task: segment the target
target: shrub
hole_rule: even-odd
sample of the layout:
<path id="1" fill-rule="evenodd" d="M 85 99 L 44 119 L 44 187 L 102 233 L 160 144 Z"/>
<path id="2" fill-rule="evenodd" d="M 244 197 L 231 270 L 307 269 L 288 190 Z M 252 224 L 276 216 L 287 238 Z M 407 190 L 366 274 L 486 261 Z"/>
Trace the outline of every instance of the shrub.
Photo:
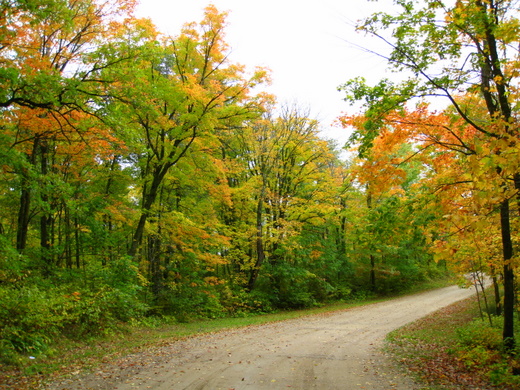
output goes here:
<path id="1" fill-rule="evenodd" d="M 472 369 L 476 369 L 489 366 L 490 364 L 495 362 L 499 360 L 499 354 L 495 351 L 490 350 L 483 346 L 473 346 L 473 347 L 465 349 L 458 351 L 457 356 L 463 363 L 467 368 Z"/>
<path id="2" fill-rule="evenodd" d="M 467 325 L 457 330 L 457 335 L 460 345 L 471 348 L 476 347 L 484 347 L 493 350 L 499 350 L 502 346 L 502 338 L 501 329 L 497 327 L 492 327 L 487 321 L 480 319 L 475 319 Z M 497 319 L 496 324 L 500 323 Z"/>
<path id="3" fill-rule="evenodd" d="M 0 353 L 2 359 L 12 360 L 13 353 L 36 354 L 45 352 L 51 338 L 56 335 L 59 330 L 62 317 L 53 312 L 51 308 L 59 299 L 51 296 L 34 285 L 18 287 L 0 287 L 0 321 L 3 325 L 0 329 L 0 340 L 3 347 Z"/>
<path id="4" fill-rule="evenodd" d="M 335 289 L 322 278 L 311 272 L 301 268 L 295 267 L 290 264 L 283 263 L 272 267 L 269 271 L 270 278 L 258 278 L 258 290 L 263 292 L 269 296 L 274 306 L 284 309 L 298 309 L 311 307 L 315 306 L 331 297 Z"/>
<path id="5" fill-rule="evenodd" d="M 272 313 L 275 311 L 269 295 L 261 291 L 255 290 L 248 292 L 241 288 L 231 289 L 228 285 L 221 293 L 221 301 L 226 311 L 230 316 L 239 317 L 244 317 L 253 314 L 263 314 Z"/>
<path id="6" fill-rule="evenodd" d="M 335 288 L 331 294 L 331 299 L 336 300 L 348 300 L 352 298 L 352 290 L 350 287 L 344 286 L 340 286 Z"/>
<path id="7" fill-rule="evenodd" d="M 140 301 L 138 295 L 140 288 L 136 269 L 124 259 L 106 267 L 95 267 L 87 269 L 86 275 L 67 271 L 57 274 L 53 280 L 60 286 L 55 286 L 51 279 L 33 277 L 0 286 L 0 358 L 5 363 L 17 363 L 16 354 L 26 354 L 37 355 L 45 352 L 55 338 L 62 334 L 72 338 L 111 333 L 117 330 L 120 324 L 142 316 L 148 307 Z"/>
<path id="8" fill-rule="evenodd" d="M 212 286 L 194 283 L 186 284 L 171 285 L 163 289 L 156 300 L 158 310 L 162 313 L 175 316 L 178 321 L 183 322 L 188 322 L 199 319 L 208 318 L 218 318 L 225 315 L 225 310 L 220 302 L 220 298 L 217 289 Z"/>
<path id="9" fill-rule="evenodd" d="M 460 328 L 456 332 L 458 342 L 453 351 L 457 357 L 468 369 L 472 370 L 476 369 L 481 370 L 483 369 L 489 371 L 489 377 L 492 382 L 497 382 L 500 378 L 505 379 L 502 363 L 501 350 L 503 344 L 501 330 L 496 326 L 492 326 L 486 321 L 478 318 Z M 498 320 L 494 323 L 500 324 Z"/>

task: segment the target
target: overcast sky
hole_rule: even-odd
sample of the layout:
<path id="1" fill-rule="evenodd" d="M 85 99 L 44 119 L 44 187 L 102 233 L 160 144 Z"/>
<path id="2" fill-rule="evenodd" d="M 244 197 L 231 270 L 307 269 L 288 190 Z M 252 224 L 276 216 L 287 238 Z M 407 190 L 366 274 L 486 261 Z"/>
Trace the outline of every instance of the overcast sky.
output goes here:
<path id="1" fill-rule="evenodd" d="M 356 48 L 352 43 L 363 46 L 377 44 L 372 40 L 367 40 L 363 35 L 354 31 L 353 25 L 358 20 L 380 10 L 389 9 L 390 0 L 371 1 L 365 0 L 194 0 L 140 0 L 138 16 L 151 18 L 161 32 L 176 36 L 184 23 L 202 20 L 204 8 L 211 3 L 220 11 L 229 11 L 226 41 L 231 49 L 230 59 L 253 69 L 256 65 L 271 68 L 273 81 L 269 91 L 277 96 L 279 102 L 296 102 L 301 106 L 309 109 L 312 117 L 320 120 L 326 137 L 334 138 L 343 145 L 349 134 L 344 130 L 331 128 L 333 121 L 344 111 L 352 111 L 336 88 L 352 77 L 362 76 L 374 82 L 384 76 L 385 61 Z"/>

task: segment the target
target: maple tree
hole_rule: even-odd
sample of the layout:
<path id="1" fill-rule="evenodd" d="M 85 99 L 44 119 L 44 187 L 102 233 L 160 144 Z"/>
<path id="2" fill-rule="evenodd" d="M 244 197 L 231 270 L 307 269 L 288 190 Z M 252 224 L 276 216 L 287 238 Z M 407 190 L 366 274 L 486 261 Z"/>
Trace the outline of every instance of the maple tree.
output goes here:
<path id="1" fill-rule="evenodd" d="M 2 96 L 0 100 L 0 107 L 20 106 L 52 110 L 58 113 L 65 107 L 72 109 L 83 105 L 77 94 L 85 91 L 85 85 L 100 81 L 90 76 L 97 70 L 97 64 L 85 60 L 95 44 L 108 35 L 115 29 L 131 14 L 134 4 L 133 0 L 108 0 L 103 2 L 58 0 L 53 2 L 31 1 L 2 1 L 0 9 L 2 24 L 0 53 L 3 65 L 1 70 Z"/>
<path id="2" fill-rule="evenodd" d="M 72 324 L 94 328 L 102 322 L 115 320 L 116 306 L 105 306 L 105 315 L 98 316 L 102 295 L 113 302 L 118 300 L 115 286 L 103 278 L 116 268 L 106 269 L 102 278 L 96 268 L 97 253 L 89 250 L 96 247 L 91 235 L 97 213 L 110 202 L 103 203 L 103 191 L 98 191 L 98 176 L 104 164 L 121 145 L 97 117 L 94 99 L 102 85 L 110 81 L 98 79 L 99 64 L 92 58 L 100 43 L 110 39 L 110 35 L 131 17 L 133 1 L 2 1 L 0 7 L 2 22 L 0 52 L 1 61 L 0 82 L 2 89 L 0 96 L 2 136 L 2 190 L 1 241 L 4 246 L 1 257 L 2 301 L 2 350 L 10 351 L 14 349 L 26 352 L 38 345 L 43 348 L 58 329 Z M 127 296 L 130 312 L 139 307 L 133 288 L 136 279 L 119 269 L 121 285 L 130 290 L 117 292 Z M 56 315 L 59 305 L 66 305 L 67 318 Z M 81 307 L 83 303 L 92 307 L 91 316 Z M 29 296 L 39 297 L 40 302 L 23 301 Z M 91 289 L 85 287 L 87 280 L 96 281 Z M 35 320 L 35 311 L 43 313 Z M 76 273 L 73 268 L 85 271 Z"/>
<path id="3" fill-rule="evenodd" d="M 102 77 L 118 82 L 107 86 L 106 95 L 114 97 L 101 102 L 104 117 L 129 149 L 123 160 L 132 167 L 136 181 L 130 194 L 139 210 L 133 223 L 133 238 L 126 252 L 138 262 L 143 273 L 149 280 L 154 297 L 168 306 L 184 310 L 197 306 L 195 297 L 192 304 L 176 305 L 182 298 L 192 294 L 204 298 L 202 286 L 215 287 L 205 282 L 202 274 L 213 275 L 208 269 L 217 268 L 223 262 L 216 253 L 226 238 L 218 232 L 220 223 L 214 213 L 219 202 L 230 202 L 226 197 L 226 184 L 218 157 L 219 134 L 230 129 L 241 128 L 246 121 L 256 118 L 262 113 L 265 99 L 264 94 L 253 95 L 250 89 L 268 80 L 266 71 L 259 68 L 249 74 L 243 66 L 231 63 L 227 58 L 227 46 L 224 40 L 225 13 L 220 13 L 212 6 L 208 6 L 202 22 L 186 24 L 179 36 L 174 38 L 161 36 L 148 21 L 137 21 L 119 36 L 103 53 L 103 61 L 110 62 L 115 52 L 134 53 L 135 57 L 131 63 L 122 63 L 118 66 L 106 68 Z M 212 194 L 208 203 L 201 200 Z M 200 187 L 194 185 L 198 180 Z"/>
<path id="4" fill-rule="evenodd" d="M 374 291 L 396 288 L 394 283 L 399 279 L 401 286 L 434 271 L 435 267 L 430 267 L 432 258 L 427 252 L 427 243 L 424 236 L 425 228 L 437 216 L 431 209 L 425 206 L 424 189 L 419 178 L 425 174 L 425 167 L 421 162 L 409 158 L 413 149 L 401 132 L 391 129 L 383 128 L 380 135 L 374 139 L 372 147 L 366 151 L 363 158 L 355 158 L 350 170 L 351 178 L 361 190 L 359 202 L 359 213 L 351 218 L 355 219 L 353 226 L 354 234 L 349 235 L 355 246 L 353 251 L 357 257 L 366 258 L 369 262 L 369 284 Z M 355 117 L 350 123 L 361 124 L 365 117 Z M 379 276 L 381 285 L 377 286 L 376 280 Z"/>
<path id="5" fill-rule="evenodd" d="M 16 247 L 23 254 L 27 244 L 30 220 L 37 214 L 40 219 L 40 246 L 47 263 L 52 263 L 51 250 L 53 215 L 56 205 L 47 189 L 53 185 L 54 177 L 51 171 L 56 165 L 54 159 L 62 146 L 83 143 L 90 136 L 83 134 L 90 125 L 85 120 L 93 113 L 89 106 L 92 86 L 101 82 L 92 75 L 98 66 L 87 59 L 96 43 L 108 35 L 118 24 L 113 22 L 131 12 L 132 2 L 116 2 L 108 1 L 102 4 L 87 2 L 56 1 L 51 3 L 29 2 L 2 2 L 2 18 L 6 23 L 2 35 L 2 46 L 0 52 L 3 64 L 1 81 L 3 94 L 0 104 L 4 109 L 3 122 L 10 138 L 8 147 L 18 151 L 13 161 L 13 170 L 19 178 L 20 198 L 18 213 Z M 66 240 L 70 253 L 70 240 Z"/>
<path id="6" fill-rule="evenodd" d="M 141 32 L 126 39 L 136 39 L 142 53 L 137 60 L 116 70 L 111 68 L 106 77 L 120 79 L 118 97 L 108 109 L 114 113 L 114 122 L 123 120 L 127 127 L 125 138 L 138 141 L 134 154 L 138 159 L 135 163 L 142 180 L 140 206 L 142 211 L 136 226 L 129 254 L 134 257 L 142 240 L 147 219 L 156 200 L 165 177 L 171 169 L 183 159 L 196 140 L 215 137 L 219 128 L 239 125 L 243 120 L 260 115 L 262 99 L 248 96 L 250 88 L 264 80 L 266 73 L 260 69 L 247 79 L 243 67 L 228 63 L 226 56 L 227 47 L 223 39 L 224 15 L 211 6 L 206 9 L 204 20 L 198 26 L 192 23 L 185 26 L 180 36 L 174 39 L 167 37 L 161 38 L 148 26 L 138 26 Z"/>
<path id="7" fill-rule="evenodd" d="M 518 191 L 518 164 L 516 158 L 504 158 L 517 155 L 518 139 L 514 101 L 517 97 L 518 57 L 517 44 L 519 24 L 515 12 L 515 3 L 510 1 L 482 1 L 478 0 L 458 1 L 451 7 L 440 1 L 427 1 L 416 5 L 406 1 L 396 0 L 395 4 L 401 7 L 402 12 L 395 15 L 376 13 L 358 26 L 361 30 L 381 38 L 390 45 L 391 52 L 387 59 L 392 70 L 400 72 L 410 71 L 411 77 L 399 83 L 383 80 L 374 87 L 370 87 L 361 79 L 352 80 L 344 86 L 351 101 L 364 100 L 365 122 L 354 134 L 353 140 L 361 143 L 360 153 L 364 153 L 370 148 L 380 129 L 385 123 L 387 114 L 402 108 L 406 102 L 418 97 L 441 96 L 447 98 L 452 108 L 450 115 L 455 119 L 436 128 L 448 134 L 446 142 L 439 133 L 428 135 L 430 143 L 444 147 L 446 156 L 457 153 L 470 160 L 483 162 L 479 165 L 485 172 L 474 182 L 490 188 L 484 193 L 499 208 L 503 257 L 502 268 L 504 287 L 504 319 L 503 338 L 509 349 L 514 346 L 513 318 L 515 293 L 513 284 L 514 272 L 510 201 Z M 467 99 L 461 101 L 457 99 L 461 92 L 480 97 L 475 100 Z M 484 141 L 473 148 L 472 135 Z M 460 128 L 467 130 L 462 134 L 457 133 Z"/>

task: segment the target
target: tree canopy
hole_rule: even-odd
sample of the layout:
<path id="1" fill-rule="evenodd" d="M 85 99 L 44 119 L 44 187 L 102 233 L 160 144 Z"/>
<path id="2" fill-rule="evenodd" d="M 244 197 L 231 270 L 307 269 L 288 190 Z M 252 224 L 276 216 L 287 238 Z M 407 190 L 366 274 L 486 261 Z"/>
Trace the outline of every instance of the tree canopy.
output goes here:
<path id="1" fill-rule="evenodd" d="M 400 14 L 377 13 L 359 24 L 359 30 L 383 39 L 392 49 L 387 61 L 402 81 L 383 80 L 371 87 L 360 77 L 343 84 L 347 101 L 363 103 L 361 112 L 340 118 L 341 125 L 352 131 L 350 159 L 343 159 L 333 142 L 322 137 L 322 125 L 301 106 L 276 102 L 276 97 L 262 91 L 271 78 L 269 69 L 249 68 L 231 61 L 225 35 L 227 14 L 208 5 L 200 22 L 187 23 L 176 36 L 164 36 L 150 20 L 135 18 L 133 1 L 28 1 L 0 0 L 2 24 L 0 28 L 0 127 L 0 323 L 1 362 L 15 362 L 20 353 L 41 353 L 61 334 L 72 337 L 113 332 L 119 325 L 152 316 L 171 316 L 180 321 L 314 306 L 325 302 L 394 293 L 449 273 L 485 272 L 504 287 L 503 299 L 504 339 L 513 348 L 514 275 L 517 267 L 518 193 L 520 186 L 517 122 L 518 28 L 514 2 L 466 0 L 448 6 L 439 1 L 396 1 Z M 430 98 L 443 96 L 447 101 L 439 110 L 431 109 Z"/>
<path id="2" fill-rule="evenodd" d="M 375 86 L 369 86 L 360 78 L 349 81 L 343 87 L 349 101 L 363 101 L 363 115 L 343 118 L 344 124 L 356 126 L 350 142 L 358 144 L 360 157 L 369 158 L 378 143 L 402 144 L 409 143 L 414 147 L 405 160 L 415 159 L 428 168 L 422 181 L 426 184 L 443 214 L 432 235 L 435 249 L 445 252 L 444 258 L 455 264 L 464 259 L 468 271 L 474 270 L 476 263 L 489 265 L 483 269 L 495 277 L 499 272 L 504 284 L 504 319 L 503 338 L 510 350 L 514 345 L 514 275 L 516 267 L 515 245 L 519 182 L 517 105 L 518 95 L 518 7 L 516 1 L 484 1 L 476 0 L 458 1 L 451 5 L 441 1 L 424 1 L 417 3 L 395 0 L 402 12 L 394 14 L 377 13 L 360 24 L 360 29 L 385 41 L 392 48 L 388 59 L 389 69 L 409 76 L 397 84 L 385 78 Z M 445 108 L 435 111 L 430 108 L 432 97 L 442 97 L 446 100 Z M 479 239 L 483 233 L 492 231 L 496 234 L 486 245 Z M 501 241 L 502 261 L 497 263 L 497 241 Z M 379 163 L 388 166 L 390 162 L 379 159 Z"/>

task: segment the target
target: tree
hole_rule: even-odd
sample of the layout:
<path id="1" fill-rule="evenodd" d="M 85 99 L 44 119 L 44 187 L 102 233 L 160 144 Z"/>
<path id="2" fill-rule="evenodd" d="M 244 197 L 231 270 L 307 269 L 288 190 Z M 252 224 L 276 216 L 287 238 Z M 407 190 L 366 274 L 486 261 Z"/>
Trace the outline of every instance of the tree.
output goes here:
<path id="1" fill-rule="evenodd" d="M 153 294 L 156 300 L 164 296 L 165 287 L 173 276 L 188 285 L 189 275 L 205 273 L 204 259 L 218 264 L 215 247 L 219 246 L 224 238 L 218 234 L 218 222 L 208 217 L 213 214 L 212 203 L 218 204 L 216 195 L 209 204 L 201 200 L 207 197 L 210 185 L 217 187 L 222 180 L 218 176 L 219 169 L 199 169 L 214 163 L 217 168 L 220 163 L 217 155 L 219 134 L 232 128 L 241 128 L 245 122 L 262 115 L 264 101 L 263 94 L 253 95 L 251 90 L 254 86 L 267 80 L 267 73 L 259 68 L 249 75 L 244 68 L 227 60 L 227 46 L 224 40 L 225 13 L 220 13 L 212 6 L 208 6 L 201 24 L 186 24 L 177 38 L 161 36 L 149 22 L 137 21 L 121 34 L 115 42 L 104 49 L 102 61 L 111 62 L 123 53 L 131 53 L 135 57 L 131 64 L 125 62 L 116 67 L 108 67 L 102 73 L 102 78 L 118 81 L 107 85 L 105 96 L 109 97 L 99 102 L 104 119 L 129 148 L 124 162 L 132 167 L 136 181 L 131 193 L 139 210 L 133 229 L 132 239 L 127 251 L 128 255 L 140 261 L 150 280 Z M 201 201 L 195 211 L 191 203 L 198 195 Z M 189 178 L 189 172 L 196 176 L 201 188 L 194 188 L 195 178 Z M 215 239 L 211 246 L 206 240 L 209 235 Z M 189 267 L 181 258 L 192 259 Z M 210 220 L 216 223 L 211 228 Z"/>
<path id="2" fill-rule="evenodd" d="M 304 256 L 301 247 L 303 229 L 324 224 L 337 207 L 334 203 L 335 193 L 331 184 L 336 158 L 329 143 L 319 138 L 317 121 L 309 119 L 302 110 L 295 106 L 283 106 L 278 117 L 269 111 L 260 121 L 252 122 L 249 127 L 224 139 L 226 153 L 238 167 L 230 178 L 235 187 L 231 222 L 237 226 L 244 223 L 244 215 L 250 223 L 242 225 L 254 227 L 245 230 L 249 235 L 248 241 L 249 249 L 242 248 L 241 268 L 247 272 L 246 285 L 249 291 L 256 289 L 260 277 L 270 290 L 279 289 L 291 278 L 287 273 L 299 273 L 306 278 L 313 277 L 304 264 L 311 251 Z M 312 256 L 320 257 L 320 251 L 315 251 Z M 282 301 L 284 293 L 280 292 L 277 298 Z"/>
<path id="3" fill-rule="evenodd" d="M 2 20 L 6 21 L 1 31 L 2 41 L 0 55 L 3 66 L 0 72 L 0 82 L 2 86 L 0 105 L 3 109 L 2 125 L 6 132 L 8 148 L 16 151 L 10 164 L 15 177 L 16 189 L 20 193 L 16 232 L 16 249 L 23 254 L 28 243 L 30 222 L 40 218 L 39 228 L 41 255 L 48 268 L 52 262 L 52 229 L 54 213 L 58 211 L 57 197 L 62 195 L 52 193 L 55 189 L 64 190 L 53 182 L 56 165 L 55 157 L 64 153 L 64 145 L 73 149 L 87 140 L 95 142 L 88 131 L 100 124 L 93 123 L 92 90 L 104 81 L 92 76 L 97 69 L 97 64 L 90 61 L 90 56 L 96 45 L 120 26 L 116 19 L 130 16 L 133 2 L 121 1 L 109 1 L 99 4 L 90 1 L 78 2 L 62 0 L 53 2 L 33 1 L 29 2 L 3 1 L 0 8 Z M 67 229 L 65 244 L 70 255 L 70 229 Z M 74 160 L 75 156 L 69 155 L 61 161 Z M 101 132 L 97 140 L 107 135 Z"/>
<path id="4" fill-rule="evenodd" d="M 423 235 L 423 225 L 436 217 L 429 208 L 424 207 L 424 189 L 419 179 L 426 174 L 426 166 L 419 160 L 409 158 L 414 149 L 409 143 L 406 132 L 397 130 L 395 126 L 382 128 L 379 135 L 373 140 L 371 148 L 365 152 L 363 157 L 355 158 L 350 170 L 352 177 L 360 191 L 363 200 L 359 206 L 354 225 L 355 233 L 350 236 L 355 245 L 356 257 L 369 259 L 369 285 L 374 292 L 396 289 L 398 283 L 403 286 L 427 276 L 434 269 L 428 267 L 431 256 L 425 252 L 426 241 Z M 354 125 L 361 126 L 365 118 L 351 118 Z M 380 276 L 381 285 L 377 286 L 376 280 Z"/>
<path id="5" fill-rule="evenodd" d="M 500 216 L 503 256 L 504 296 L 504 322 L 503 337 L 508 348 L 514 347 L 513 316 L 514 309 L 513 266 L 512 262 L 513 252 L 511 225 L 510 200 L 518 189 L 518 165 L 516 161 L 508 161 L 502 158 L 517 149 L 518 135 L 513 101 L 517 98 L 518 64 L 518 37 L 519 23 L 515 13 L 515 1 L 487 1 L 475 0 L 457 1 L 455 5 L 448 7 L 442 1 L 426 0 L 420 4 L 399 0 L 394 2 L 403 11 L 395 15 L 378 13 L 367 19 L 360 25 L 360 29 L 383 40 L 390 45 L 391 53 L 387 59 L 392 70 L 399 72 L 409 72 L 410 78 L 398 84 L 383 79 L 376 87 L 369 87 L 360 79 L 350 81 L 344 87 L 348 92 L 347 99 L 352 101 L 363 100 L 367 122 L 355 132 L 353 139 L 362 143 L 361 153 L 369 148 L 379 131 L 387 114 L 402 107 L 405 103 L 415 98 L 434 96 L 444 96 L 453 107 L 453 114 L 482 136 L 487 138 L 492 146 L 489 150 L 494 161 L 497 175 L 492 185 L 496 191 Z M 461 91 L 479 95 L 485 103 L 485 112 L 474 110 L 456 99 Z M 455 146 L 447 145 L 448 149 L 462 154 L 474 152 L 468 147 L 468 140 L 459 139 Z M 444 131 L 454 134 L 450 126 Z"/>
<path id="6" fill-rule="evenodd" d="M 99 79 L 91 77 L 98 69 L 98 64 L 87 61 L 88 55 L 96 45 L 124 23 L 124 19 L 131 15 L 135 3 L 131 0 L 108 0 L 101 2 L 60 0 L 49 2 L 36 0 L 30 1 L 3 0 L 0 4 L 0 17 L 2 21 L 0 55 L 2 60 L 0 106 L 4 108 L 19 106 L 52 110 L 59 115 L 64 107 L 71 109 L 84 107 L 86 85 L 99 83 Z M 77 95 L 82 95 L 82 101 Z"/>

